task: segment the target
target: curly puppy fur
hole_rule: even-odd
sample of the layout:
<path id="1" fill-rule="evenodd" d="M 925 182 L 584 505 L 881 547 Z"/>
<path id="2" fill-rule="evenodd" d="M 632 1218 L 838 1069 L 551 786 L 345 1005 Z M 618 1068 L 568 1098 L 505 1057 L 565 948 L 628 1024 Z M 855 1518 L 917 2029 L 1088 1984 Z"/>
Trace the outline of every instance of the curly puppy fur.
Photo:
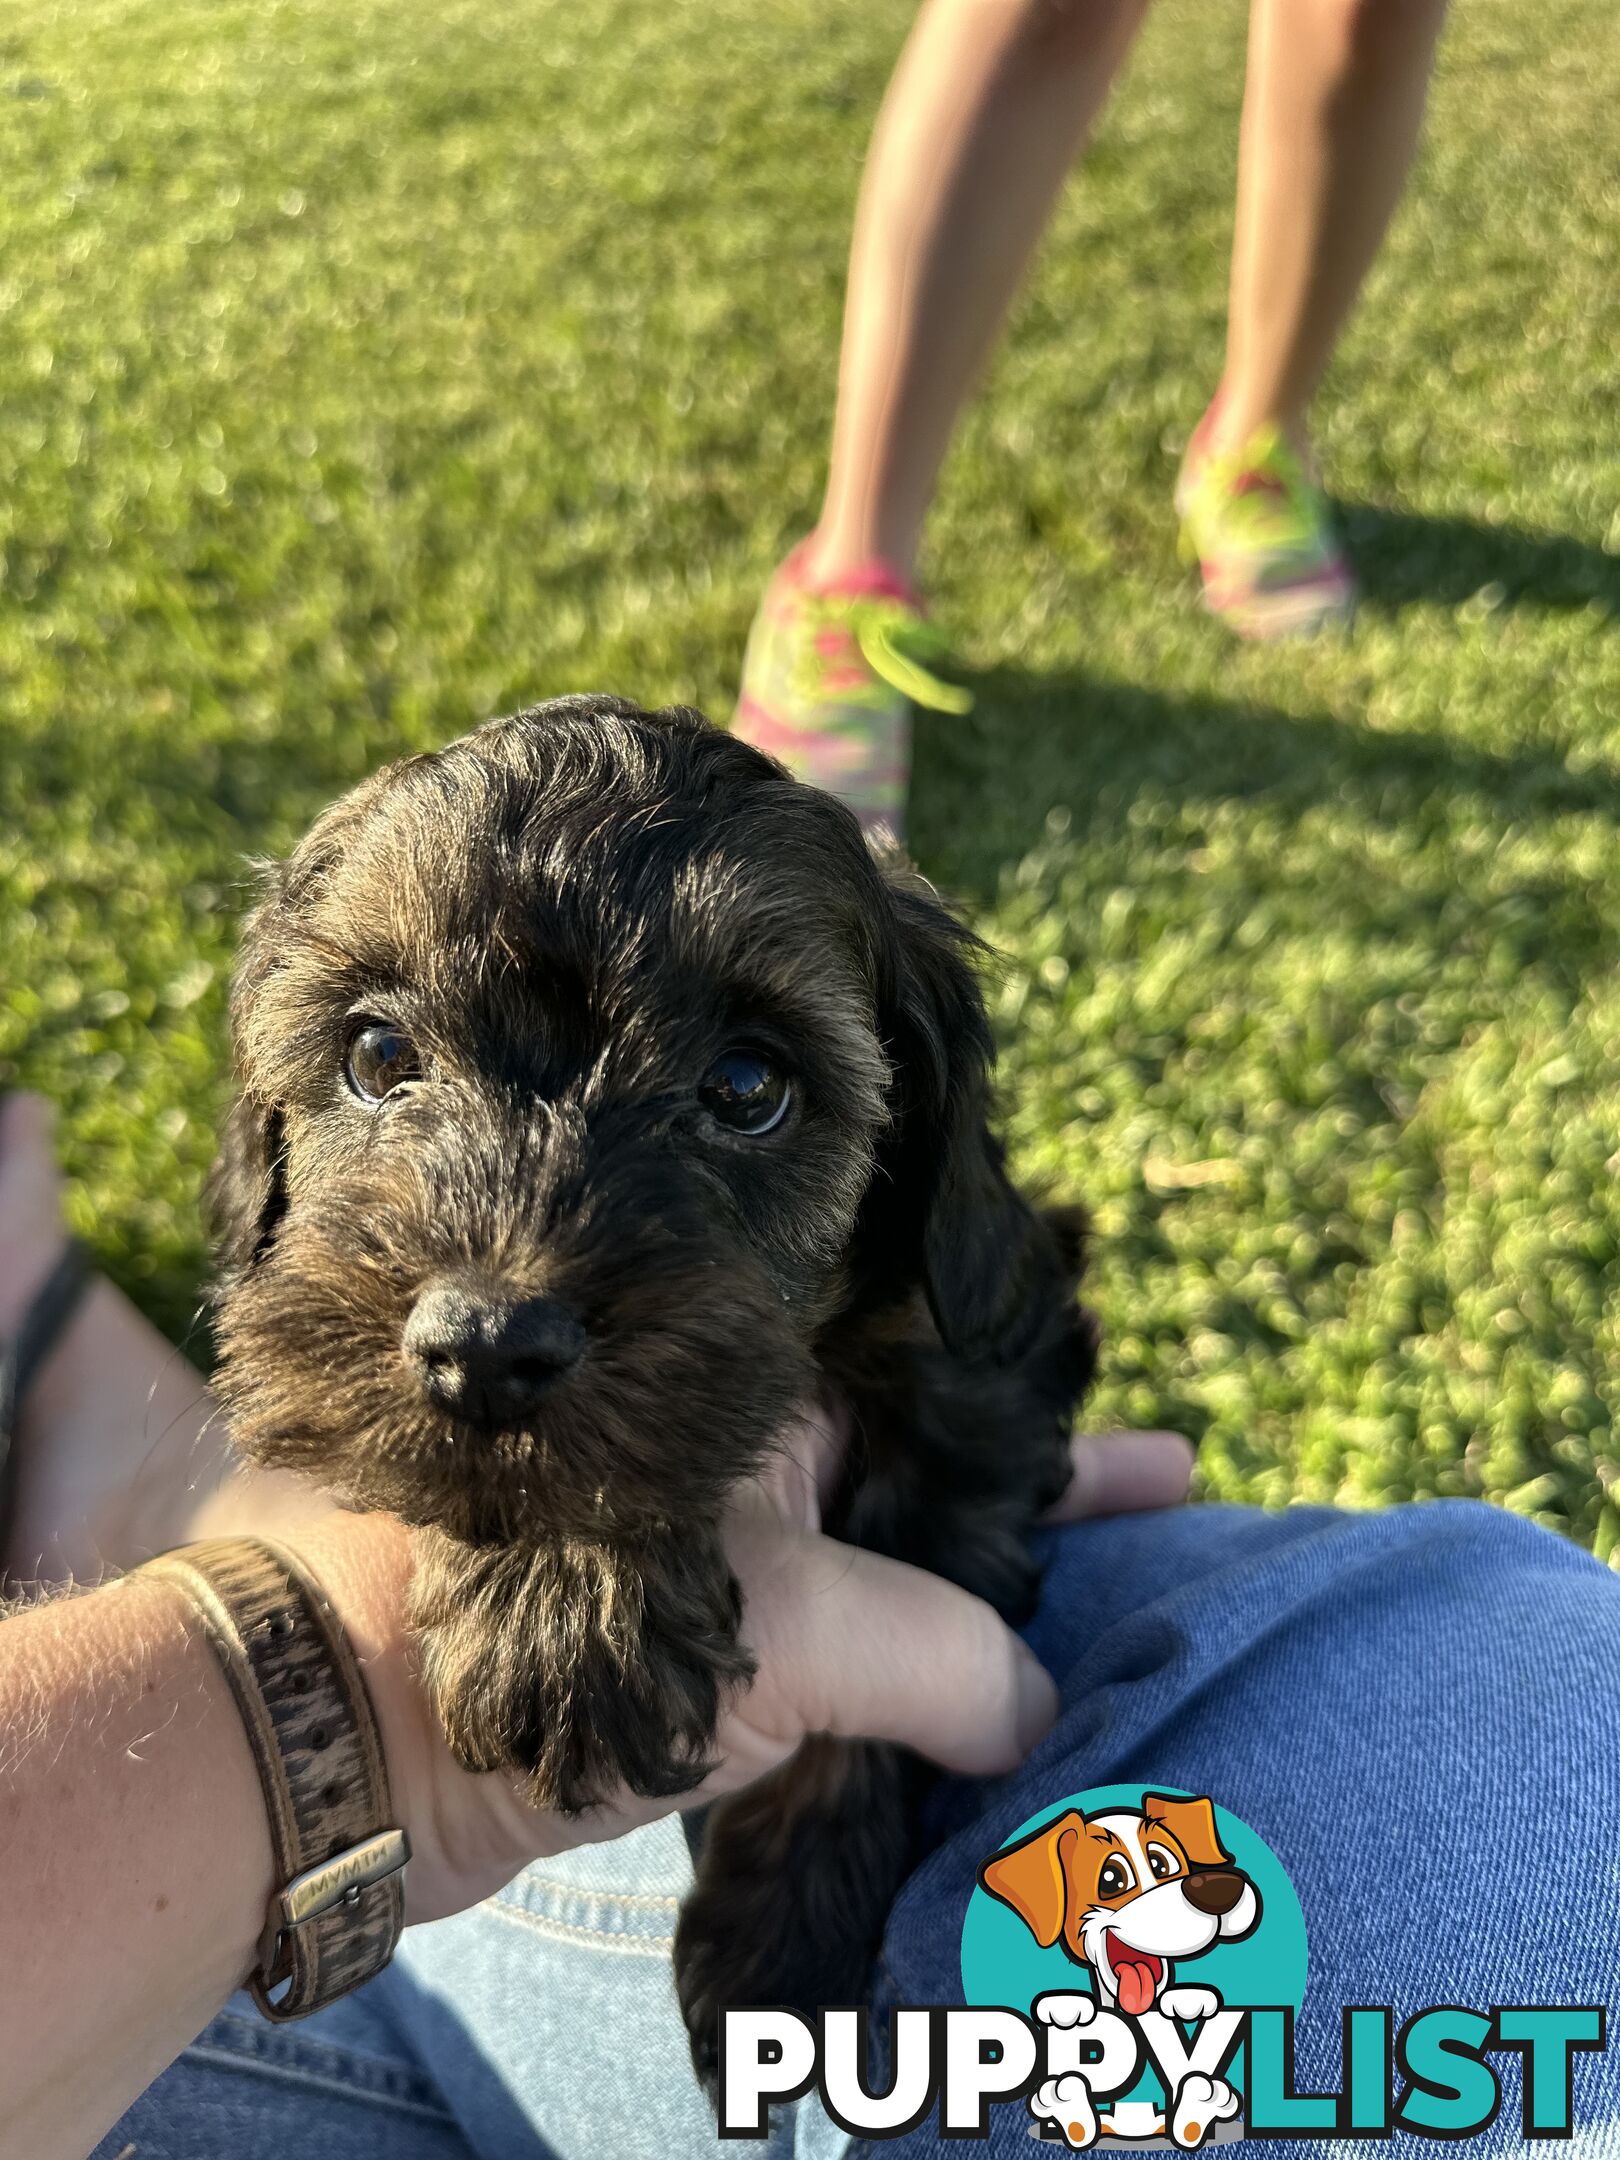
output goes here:
<path id="1" fill-rule="evenodd" d="M 986 1123 L 991 1045 L 968 934 L 899 855 L 869 852 L 849 812 L 691 712 L 572 697 L 488 725 L 444 750 L 391 765 L 330 808 L 268 883 L 244 938 L 232 1007 L 239 1090 L 213 1180 L 224 1391 L 243 1447 L 423 1529 L 414 1613 L 427 1682 L 450 1742 L 470 1768 L 521 1767 L 537 1804 L 578 1811 L 621 1781 L 643 1795 L 679 1796 L 704 1777 L 724 1701 L 751 1673 L 742 1608 L 717 1532 L 725 1497 L 760 1465 L 792 1407 L 820 1394 L 847 1404 L 855 1440 L 828 1525 L 836 1534 L 937 1570 L 1018 1616 L 1035 1591 L 1025 1532 L 1065 1482 L 1070 1419 L 1093 1366 L 1094 1328 L 1076 1301 L 1078 1219 L 1034 1210 L 1010 1185 Z M 711 2074 L 722 2007 L 859 2001 L 891 1898 L 906 1868 L 923 1765 L 896 1748 L 818 1739 L 780 1774 L 713 1808 L 674 1955 L 699 2074 Z M 452 1294 L 474 1334 L 518 1310 L 570 1329 L 570 1350 L 511 1414 L 446 1406 L 419 1351 L 424 1300 Z M 719 1057 L 741 1046 L 789 1077 L 792 1106 L 774 1131 L 750 1138 L 718 1123 L 697 1092 Z M 357 1090 L 348 1060 L 368 1024 L 413 1047 L 413 1076 L 374 1101 Z"/>

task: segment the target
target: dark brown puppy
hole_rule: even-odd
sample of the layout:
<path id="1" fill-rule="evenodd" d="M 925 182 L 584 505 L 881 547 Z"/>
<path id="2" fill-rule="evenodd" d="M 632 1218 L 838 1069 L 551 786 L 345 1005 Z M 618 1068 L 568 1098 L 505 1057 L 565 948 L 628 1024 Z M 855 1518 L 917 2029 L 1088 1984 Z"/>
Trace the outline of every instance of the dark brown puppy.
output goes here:
<path id="1" fill-rule="evenodd" d="M 830 1530 L 943 1573 L 1017 1616 L 1034 1594 L 1025 1531 L 1065 1483 L 1070 1418 L 1093 1365 L 1094 1329 L 1074 1298 L 1080 1243 L 1071 1219 L 1038 1213 L 1010 1186 L 986 1122 L 990 1041 L 967 934 L 902 860 L 869 855 L 853 816 L 694 713 L 582 698 L 557 701 L 385 770 L 330 808 L 270 883 L 244 939 L 232 1010 L 240 1091 L 215 1175 L 224 1389 L 242 1446 L 424 1528 L 415 1606 L 428 1682 L 451 1743 L 469 1767 L 521 1766 L 538 1804 L 578 1810 L 622 1781 L 641 1794 L 678 1795 L 703 1778 L 725 1693 L 751 1672 L 718 1528 L 726 1496 L 758 1466 L 794 1405 L 827 1392 L 849 1405 L 854 1441 Z M 713 1809 L 675 1953 L 698 2070 L 710 2073 L 722 2007 L 855 2002 L 907 1858 L 921 1765 L 892 1747 L 817 1740 L 776 1776 Z"/>

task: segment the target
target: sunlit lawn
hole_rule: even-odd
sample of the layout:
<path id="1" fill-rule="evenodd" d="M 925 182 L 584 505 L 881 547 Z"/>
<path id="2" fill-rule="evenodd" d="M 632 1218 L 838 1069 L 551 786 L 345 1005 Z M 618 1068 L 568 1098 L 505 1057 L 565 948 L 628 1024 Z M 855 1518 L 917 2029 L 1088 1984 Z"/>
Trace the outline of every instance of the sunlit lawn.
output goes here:
<path id="1" fill-rule="evenodd" d="M 1620 1142 L 1620 486 L 1613 129 L 1620 79 L 1611 0 L 1469 0 L 1448 35 L 1426 161 L 1323 402 L 1320 442 L 1368 587 L 1353 640 L 1263 654 L 1235 650 L 1190 604 L 1166 502 L 1178 450 L 1218 367 L 1243 11 L 1171 0 L 1156 18 L 946 478 L 929 564 L 940 612 L 981 677 L 977 714 L 924 735 L 913 834 L 924 868 L 967 899 L 1008 958 L 1000 1002 L 1010 1124 L 1022 1166 L 1093 1204 L 1109 1350 L 1097 1415 L 1196 1430 L 1210 1492 L 1269 1500 L 1486 1493 L 1612 1552 Z M 55 0 L 0 30 L 0 1065 L 61 1100 L 78 1217 L 117 1276 L 178 1334 L 204 1265 L 196 1198 L 223 1084 L 223 995 L 245 855 L 287 845 L 319 803 L 380 759 L 542 694 L 601 686 L 725 711 L 759 581 L 812 514 L 822 469 L 849 213 L 868 124 L 908 14 L 895 0 L 477 1 Z"/>

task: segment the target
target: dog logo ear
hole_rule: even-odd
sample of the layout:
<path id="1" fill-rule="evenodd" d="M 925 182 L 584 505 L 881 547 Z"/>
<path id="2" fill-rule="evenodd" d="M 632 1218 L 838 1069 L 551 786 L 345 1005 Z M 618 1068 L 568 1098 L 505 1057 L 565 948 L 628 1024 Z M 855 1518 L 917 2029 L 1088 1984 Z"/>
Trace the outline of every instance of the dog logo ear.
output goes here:
<path id="1" fill-rule="evenodd" d="M 978 1880 L 985 1890 L 1018 1914 L 1043 1949 L 1053 1947 L 1061 1935 L 1068 1899 L 1068 1867 L 1086 1818 L 1073 1809 L 1021 1842 L 996 1854 L 980 1868 Z"/>
<path id="2" fill-rule="evenodd" d="M 1174 1836 L 1194 1869 L 1231 1866 L 1232 1859 L 1219 1842 L 1212 1801 L 1206 1796 L 1183 1799 L 1156 1793 L 1143 1793 L 1142 1812 L 1147 1821 L 1160 1824 Z"/>

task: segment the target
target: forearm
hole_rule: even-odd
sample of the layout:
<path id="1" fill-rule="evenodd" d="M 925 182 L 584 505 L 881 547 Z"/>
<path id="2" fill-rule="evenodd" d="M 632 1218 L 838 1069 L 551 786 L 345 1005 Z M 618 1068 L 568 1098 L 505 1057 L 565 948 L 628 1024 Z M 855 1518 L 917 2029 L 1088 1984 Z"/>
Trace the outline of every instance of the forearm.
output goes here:
<path id="1" fill-rule="evenodd" d="M 135 1577 L 83 1596 L 50 1603 L 0 1621 L 0 2142 L 2 2160 L 80 2160 L 161 2069 L 186 2046 L 251 1968 L 271 1889 L 272 1858 L 263 1800 L 245 1734 L 226 1682 L 183 1595 L 169 1586 Z"/>

